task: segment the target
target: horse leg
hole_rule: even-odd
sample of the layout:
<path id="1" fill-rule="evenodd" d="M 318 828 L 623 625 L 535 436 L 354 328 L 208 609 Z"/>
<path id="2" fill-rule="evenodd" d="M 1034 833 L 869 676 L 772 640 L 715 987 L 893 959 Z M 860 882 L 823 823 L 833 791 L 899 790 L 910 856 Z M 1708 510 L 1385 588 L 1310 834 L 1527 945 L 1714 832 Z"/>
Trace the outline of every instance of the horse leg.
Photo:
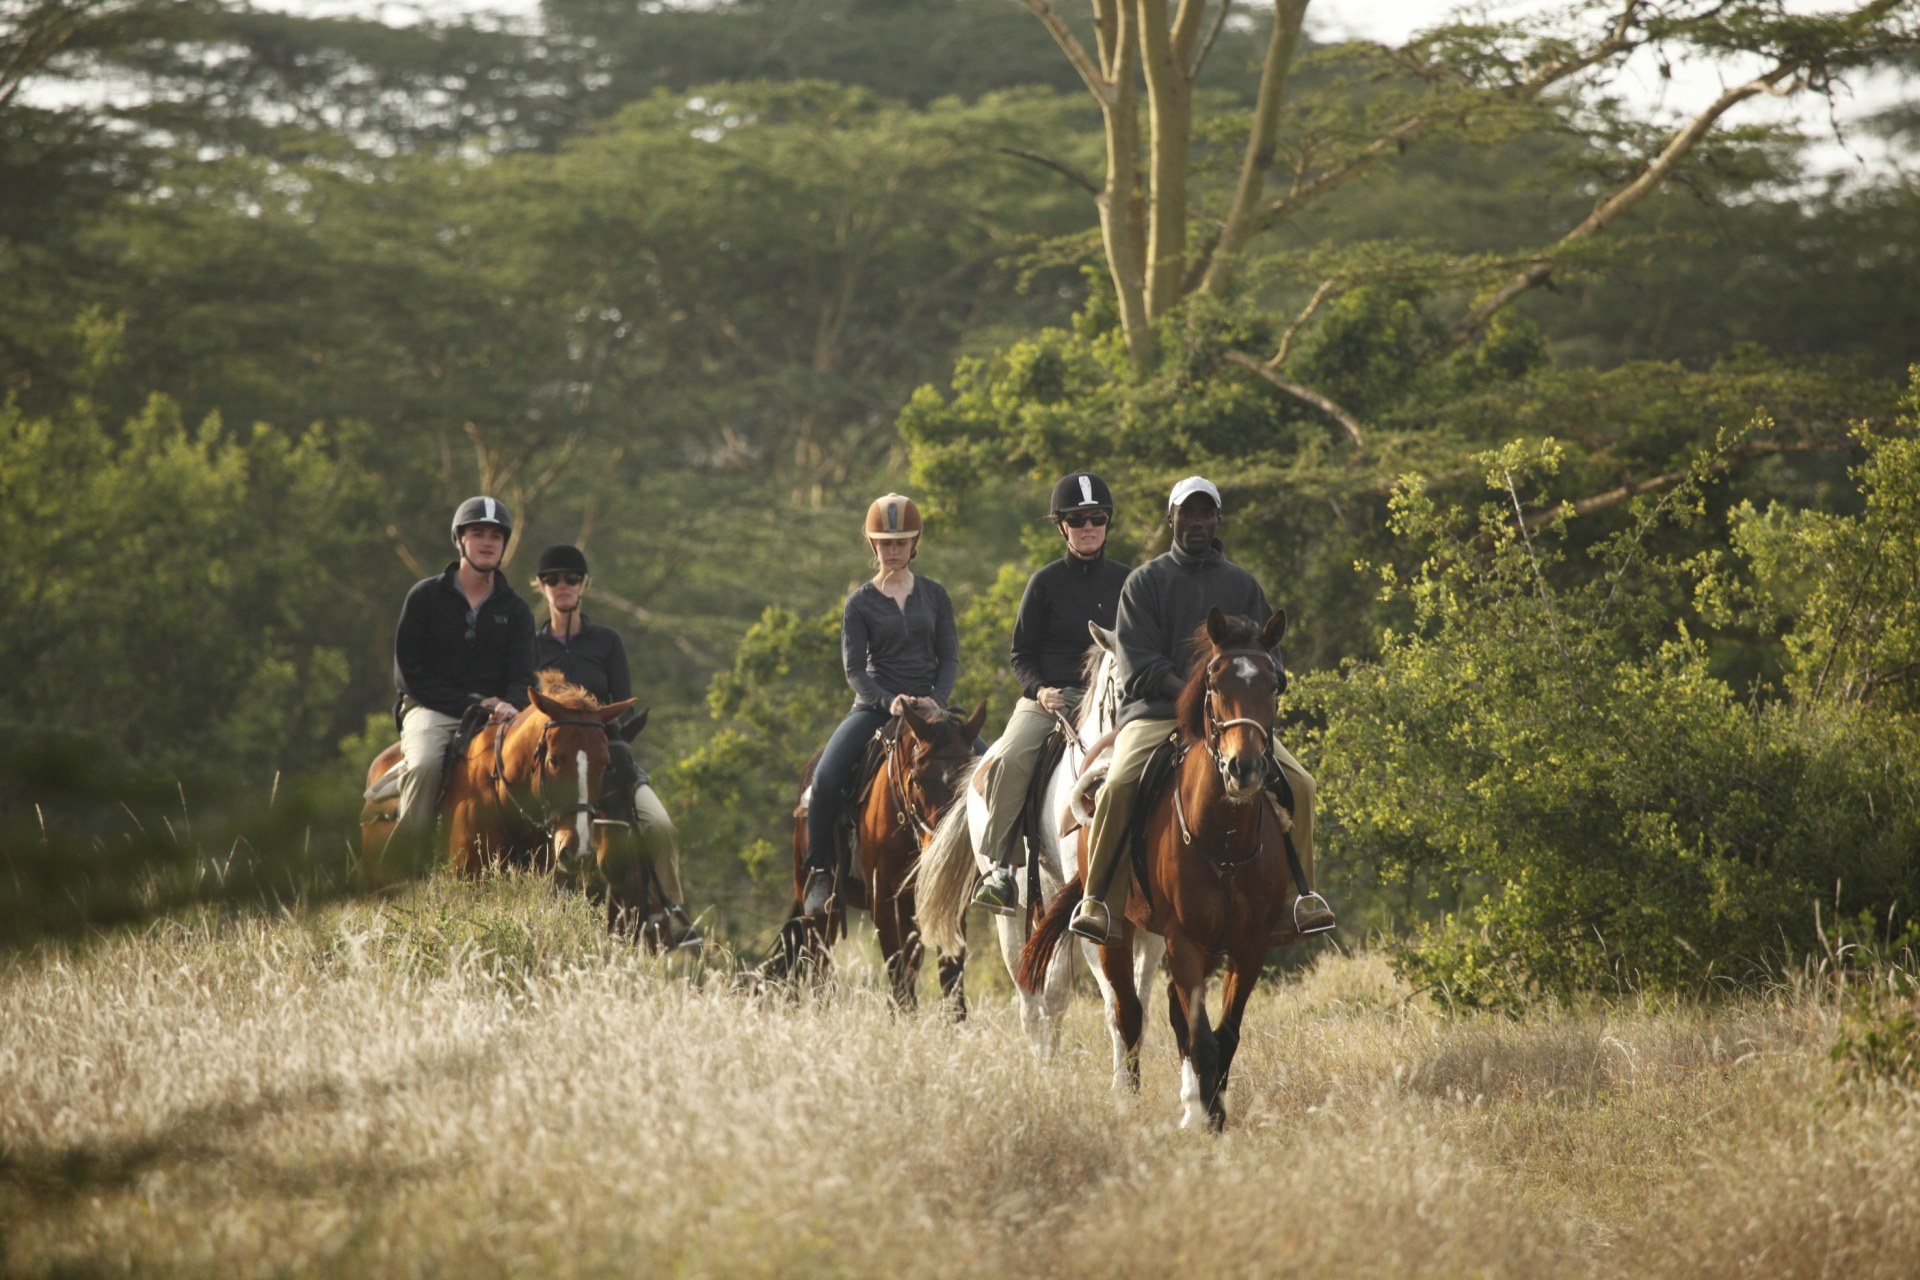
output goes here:
<path id="1" fill-rule="evenodd" d="M 917 979 L 922 950 L 919 934 L 913 923 L 911 895 L 903 894 L 898 883 L 890 884 L 877 874 L 871 885 L 871 912 L 890 983 L 894 1005 L 898 1010 L 909 1011 L 915 1007 Z"/>
<path id="2" fill-rule="evenodd" d="M 964 983 L 966 952 L 956 954 L 940 953 L 937 958 L 937 969 L 943 1004 L 955 1022 L 966 1021 L 967 1011 Z"/>
<path id="3" fill-rule="evenodd" d="M 1132 925 L 1125 925 L 1120 941 L 1103 944 L 1099 947 L 1099 963 L 1095 970 L 1106 1001 L 1109 1029 L 1113 1044 L 1115 1088 L 1137 1093 L 1140 1088 L 1140 1053 L 1144 1016 L 1133 973 L 1131 939 L 1125 935 L 1133 932 Z"/>
<path id="4" fill-rule="evenodd" d="M 1219 1129 L 1213 1117 L 1219 1085 L 1219 1046 L 1208 1019 L 1205 1004 L 1207 967 L 1203 950 L 1176 934 L 1168 944 L 1170 1013 L 1177 1025 L 1184 1023 L 1186 1043 L 1182 1066 L 1181 1098 L 1183 1107 L 1182 1129 L 1204 1118 L 1211 1130 Z"/>
<path id="5" fill-rule="evenodd" d="M 1233 1060 L 1240 1042 L 1240 1030 L 1245 1009 L 1264 961 L 1265 941 L 1263 937 L 1249 948 L 1236 951 L 1230 958 L 1228 971 L 1224 978 L 1222 991 L 1223 1015 L 1215 1034 L 1219 1045 L 1218 1081 L 1210 1111 L 1210 1118 L 1216 1130 L 1224 1128 L 1226 1117 L 1224 1101 Z"/>

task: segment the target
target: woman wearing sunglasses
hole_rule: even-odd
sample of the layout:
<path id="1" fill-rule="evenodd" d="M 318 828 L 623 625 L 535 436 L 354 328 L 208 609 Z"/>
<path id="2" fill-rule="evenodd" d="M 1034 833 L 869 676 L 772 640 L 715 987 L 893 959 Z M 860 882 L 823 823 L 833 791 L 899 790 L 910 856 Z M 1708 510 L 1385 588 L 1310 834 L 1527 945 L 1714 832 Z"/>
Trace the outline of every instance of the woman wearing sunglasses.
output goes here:
<path id="1" fill-rule="evenodd" d="M 1021 599 L 1011 645 L 1011 665 L 1023 691 L 1003 734 L 1004 744 L 987 778 L 988 821 L 983 850 L 996 864 L 975 895 L 975 904 L 999 913 L 1012 913 L 1018 900 L 1014 869 L 1022 864 L 1019 820 L 1040 753 L 1061 716 L 1070 719 L 1082 698 L 1083 659 L 1090 642 L 1088 623 L 1112 629 L 1128 565 L 1106 558 L 1105 545 L 1114 505 L 1109 486 L 1095 474 L 1079 470 L 1060 479 L 1053 489 L 1049 515 L 1066 543 L 1066 555 L 1033 574 Z"/>
<path id="2" fill-rule="evenodd" d="M 632 697 L 629 666 L 621 636 L 613 628 L 589 621 L 581 610 L 589 579 L 587 559 L 577 547 L 561 544 L 547 547 L 539 557 L 534 583 L 548 606 L 548 622 L 534 636 L 534 670 L 558 669 L 568 681 L 587 690 L 604 705 Z M 640 849 L 651 865 L 667 904 L 662 912 L 646 921 L 643 927 L 669 948 L 695 946 L 704 940 L 684 911 L 676 829 L 625 738 L 610 726 L 610 757 L 605 788 L 609 798 L 631 791 L 631 812 L 613 814 L 632 822 Z"/>

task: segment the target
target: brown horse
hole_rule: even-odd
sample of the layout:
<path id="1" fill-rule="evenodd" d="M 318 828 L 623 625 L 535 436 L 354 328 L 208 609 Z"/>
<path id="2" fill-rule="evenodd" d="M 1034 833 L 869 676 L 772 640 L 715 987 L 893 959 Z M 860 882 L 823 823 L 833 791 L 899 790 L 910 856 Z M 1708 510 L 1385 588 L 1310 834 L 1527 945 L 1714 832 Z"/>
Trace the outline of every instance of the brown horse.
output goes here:
<path id="1" fill-rule="evenodd" d="M 782 981 L 802 969 L 824 972 L 831 947 L 845 930 L 846 907 L 866 905 L 873 918 L 897 1007 L 913 1008 L 923 948 L 917 926 L 910 877 L 941 816 L 955 800 L 974 765 L 972 746 L 986 718 L 984 701 L 964 720 L 953 710 L 931 721 L 908 709 L 899 719 L 898 735 L 887 735 L 883 761 L 861 795 L 852 802 L 859 864 L 853 870 L 858 883 L 848 884 L 844 876 L 824 920 L 802 914 L 808 843 L 805 814 L 797 809 L 793 839 L 794 903 L 773 953 L 760 969 L 763 977 Z M 937 962 L 941 990 L 958 1015 L 964 1016 L 962 980 L 965 954 L 940 954 Z M 809 762 L 805 781 L 810 781 L 814 762 Z"/>
<path id="2" fill-rule="evenodd" d="M 540 690 L 529 690 L 530 705 L 507 724 L 483 727 L 468 744 L 464 757 L 449 764 L 441 811 L 448 864 L 462 875 L 476 876 L 488 867 L 517 866 L 543 870 L 576 864 L 592 856 L 593 801 L 608 758 L 606 726 L 632 706 L 632 699 L 602 708 L 591 694 L 560 679 L 556 673 L 542 672 Z M 363 857 L 375 867 L 385 850 L 397 805 L 369 799 L 362 811 Z M 368 770 L 369 790 L 401 758 L 398 743 L 379 754 Z"/>
<path id="3" fill-rule="evenodd" d="M 1264 800 L 1280 676 L 1271 652 L 1287 628 L 1283 611 L 1260 626 L 1247 617 L 1224 617 L 1216 608 L 1194 635 L 1194 669 L 1177 704 L 1180 761 L 1172 784 L 1144 816 L 1148 860 L 1145 875 L 1134 880 L 1114 936 L 1098 949 L 1103 990 L 1128 1084 L 1138 1090 L 1142 1011 L 1133 962 L 1136 929 L 1164 938 L 1169 972 L 1169 1014 L 1182 1059 L 1183 1127 L 1202 1119 L 1216 1132 L 1225 1124 L 1224 1094 L 1247 1000 L 1295 891 L 1284 860 L 1280 811 Z M 1079 874 L 1055 899 L 1023 952 L 1020 983 L 1029 990 L 1038 989 L 1083 890 L 1087 852 L 1083 832 Z M 1223 958 L 1228 966 L 1222 989 L 1224 1012 L 1217 1027 L 1211 1025 L 1205 1002 L 1207 979 Z"/>

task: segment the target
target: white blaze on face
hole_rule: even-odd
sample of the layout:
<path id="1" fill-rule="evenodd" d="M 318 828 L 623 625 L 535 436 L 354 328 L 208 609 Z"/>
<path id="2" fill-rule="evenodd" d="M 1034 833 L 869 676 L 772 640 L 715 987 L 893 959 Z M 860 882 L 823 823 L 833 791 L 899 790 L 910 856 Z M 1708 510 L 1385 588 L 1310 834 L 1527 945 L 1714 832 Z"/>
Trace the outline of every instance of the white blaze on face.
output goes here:
<path id="1" fill-rule="evenodd" d="M 1258 669 L 1251 659 L 1246 657 L 1239 657 L 1234 660 L 1234 671 L 1242 680 L 1251 681 L 1256 677 Z"/>
<path id="2" fill-rule="evenodd" d="M 578 780 L 580 809 L 576 815 L 576 829 L 580 847 L 576 856 L 584 860 L 589 845 L 590 813 L 586 807 L 590 804 L 589 789 L 589 770 L 587 753 L 580 749 L 577 753 Z"/>

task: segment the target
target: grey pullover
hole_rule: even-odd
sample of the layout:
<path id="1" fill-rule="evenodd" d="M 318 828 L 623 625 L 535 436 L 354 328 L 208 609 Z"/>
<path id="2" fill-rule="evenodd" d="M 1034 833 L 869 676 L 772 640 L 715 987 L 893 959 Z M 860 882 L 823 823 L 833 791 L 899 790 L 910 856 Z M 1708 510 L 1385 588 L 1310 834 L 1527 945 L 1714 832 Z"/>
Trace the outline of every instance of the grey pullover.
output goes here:
<path id="1" fill-rule="evenodd" d="M 884 711 L 895 695 L 930 696 L 945 708 L 957 680 L 958 646 L 954 612 L 946 589 L 937 582 L 917 574 L 904 609 L 868 581 L 850 592 L 843 611 L 842 642 L 844 672 L 855 694 L 855 707 Z"/>
<path id="2" fill-rule="evenodd" d="M 1214 606 L 1229 615 L 1247 615 L 1262 624 L 1272 613 L 1260 585 L 1251 572 L 1227 560 L 1217 539 L 1207 555 L 1197 557 L 1177 547 L 1134 569 L 1123 584 L 1117 615 L 1123 699 L 1118 721 L 1122 725 L 1141 718 L 1172 718 L 1176 700 L 1165 691 L 1169 675 L 1183 682 L 1190 676 L 1193 658 L 1190 640 Z"/>

